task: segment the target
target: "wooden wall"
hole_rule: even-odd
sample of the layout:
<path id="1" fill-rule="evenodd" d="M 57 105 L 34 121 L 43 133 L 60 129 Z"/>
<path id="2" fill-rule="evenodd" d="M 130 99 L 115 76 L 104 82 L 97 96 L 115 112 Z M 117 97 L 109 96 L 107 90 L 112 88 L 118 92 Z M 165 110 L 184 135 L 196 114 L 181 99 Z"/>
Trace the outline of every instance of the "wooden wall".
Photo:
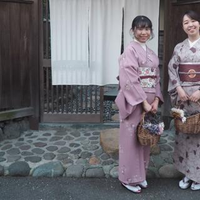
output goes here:
<path id="1" fill-rule="evenodd" d="M 33 116 L 32 120 L 36 126 L 39 120 L 39 87 L 40 53 L 40 22 L 39 24 L 41 1 L 39 0 L 0 0 L 0 23 L 1 21 L 0 30 L 0 99 L 0 111 L 6 111 L 16 109 L 28 108 L 33 107 Z"/>

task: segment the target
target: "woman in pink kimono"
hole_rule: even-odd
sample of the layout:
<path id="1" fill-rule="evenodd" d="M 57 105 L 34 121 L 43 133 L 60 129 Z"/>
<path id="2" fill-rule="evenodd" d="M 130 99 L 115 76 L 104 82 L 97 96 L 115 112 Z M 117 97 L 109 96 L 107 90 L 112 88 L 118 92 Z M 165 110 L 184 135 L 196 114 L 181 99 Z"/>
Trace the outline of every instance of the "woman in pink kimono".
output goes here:
<path id="1" fill-rule="evenodd" d="M 136 133 L 138 125 L 141 119 L 142 111 L 150 112 L 149 111 L 156 113 L 159 102 L 164 100 L 163 99 L 160 88 L 160 82 L 159 67 L 158 69 L 159 62 L 158 58 L 154 52 L 146 46 L 146 42 L 152 37 L 152 24 L 149 18 L 145 16 L 137 16 L 133 21 L 131 31 L 134 35 L 134 39 L 127 47 L 119 59 L 119 77 L 120 89 L 115 101 L 119 109 L 120 121 L 119 151 L 119 179 L 126 188 L 136 193 L 140 193 L 142 188 L 147 188 L 146 171 L 148 166 L 150 154 L 150 146 L 143 146 L 138 142 Z"/>
<path id="2" fill-rule="evenodd" d="M 200 27 L 200 16 L 193 11 L 187 11 L 183 16 L 182 23 L 183 29 L 188 36 L 184 41 L 176 45 L 174 52 L 168 66 L 169 80 L 169 88 L 168 88 L 172 103 L 172 107 L 180 103 L 182 109 L 183 109 L 189 114 L 193 114 L 200 111 L 200 107 L 197 102 L 200 100 L 200 35 L 199 31 Z M 200 134 L 191 134 L 177 133 L 176 136 L 174 158 L 174 162 L 177 169 L 186 176 L 179 182 L 179 186 L 182 190 L 191 187 L 192 190 L 200 190 Z"/>

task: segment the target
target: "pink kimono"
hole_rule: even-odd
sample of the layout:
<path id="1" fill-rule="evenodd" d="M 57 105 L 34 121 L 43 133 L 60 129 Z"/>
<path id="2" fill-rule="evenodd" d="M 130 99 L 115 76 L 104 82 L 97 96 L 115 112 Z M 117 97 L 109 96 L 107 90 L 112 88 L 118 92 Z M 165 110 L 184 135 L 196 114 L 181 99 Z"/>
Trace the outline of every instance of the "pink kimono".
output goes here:
<path id="1" fill-rule="evenodd" d="M 158 69 L 159 62 L 158 58 L 154 52 L 147 47 L 146 50 L 137 42 L 133 41 L 128 46 L 120 57 L 119 60 L 119 76 L 120 88 L 119 92 L 115 101 L 119 109 L 120 121 L 119 153 L 119 180 L 126 184 L 133 185 L 146 180 L 146 170 L 148 166 L 150 155 L 150 146 L 141 146 L 138 141 L 136 133 L 139 121 L 140 123 L 142 111 L 143 113 L 142 103 L 145 99 L 151 104 L 156 96 L 163 102 L 163 99 L 160 88 L 160 82 L 159 67 Z"/>

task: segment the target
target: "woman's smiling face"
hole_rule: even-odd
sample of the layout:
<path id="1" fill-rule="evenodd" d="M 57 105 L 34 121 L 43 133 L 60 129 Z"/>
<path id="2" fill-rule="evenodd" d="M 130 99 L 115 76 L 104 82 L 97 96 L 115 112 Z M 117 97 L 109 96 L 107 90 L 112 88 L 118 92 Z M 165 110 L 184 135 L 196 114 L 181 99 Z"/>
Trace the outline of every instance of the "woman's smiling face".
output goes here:
<path id="1" fill-rule="evenodd" d="M 189 37 L 197 37 L 199 36 L 200 24 L 199 22 L 193 19 L 192 19 L 187 15 L 186 14 L 183 18 L 183 29 L 188 36 Z"/>
<path id="2" fill-rule="evenodd" d="M 134 32 L 134 36 L 136 39 L 137 40 L 142 43 L 144 43 L 150 38 L 151 34 L 151 29 L 147 27 L 143 27 L 139 28 L 141 27 L 136 28 L 135 26 Z"/>

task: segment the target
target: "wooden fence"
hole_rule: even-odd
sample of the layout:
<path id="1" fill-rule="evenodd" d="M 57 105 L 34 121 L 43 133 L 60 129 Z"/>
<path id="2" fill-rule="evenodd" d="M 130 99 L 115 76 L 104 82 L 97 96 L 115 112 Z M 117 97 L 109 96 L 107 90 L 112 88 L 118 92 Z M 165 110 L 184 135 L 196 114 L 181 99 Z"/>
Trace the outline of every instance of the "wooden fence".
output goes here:
<path id="1" fill-rule="evenodd" d="M 39 15 L 38 15 L 41 5 L 39 0 L 0 0 L 0 20 L 1 24 L 0 33 L 0 100 L 0 121 L 32 115 L 37 125 L 39 121 L 39 79 L 38 75 L 39 73 L 39 55 L 40 51 L 39 48 L 40 39 L 39 28 Z"/>

